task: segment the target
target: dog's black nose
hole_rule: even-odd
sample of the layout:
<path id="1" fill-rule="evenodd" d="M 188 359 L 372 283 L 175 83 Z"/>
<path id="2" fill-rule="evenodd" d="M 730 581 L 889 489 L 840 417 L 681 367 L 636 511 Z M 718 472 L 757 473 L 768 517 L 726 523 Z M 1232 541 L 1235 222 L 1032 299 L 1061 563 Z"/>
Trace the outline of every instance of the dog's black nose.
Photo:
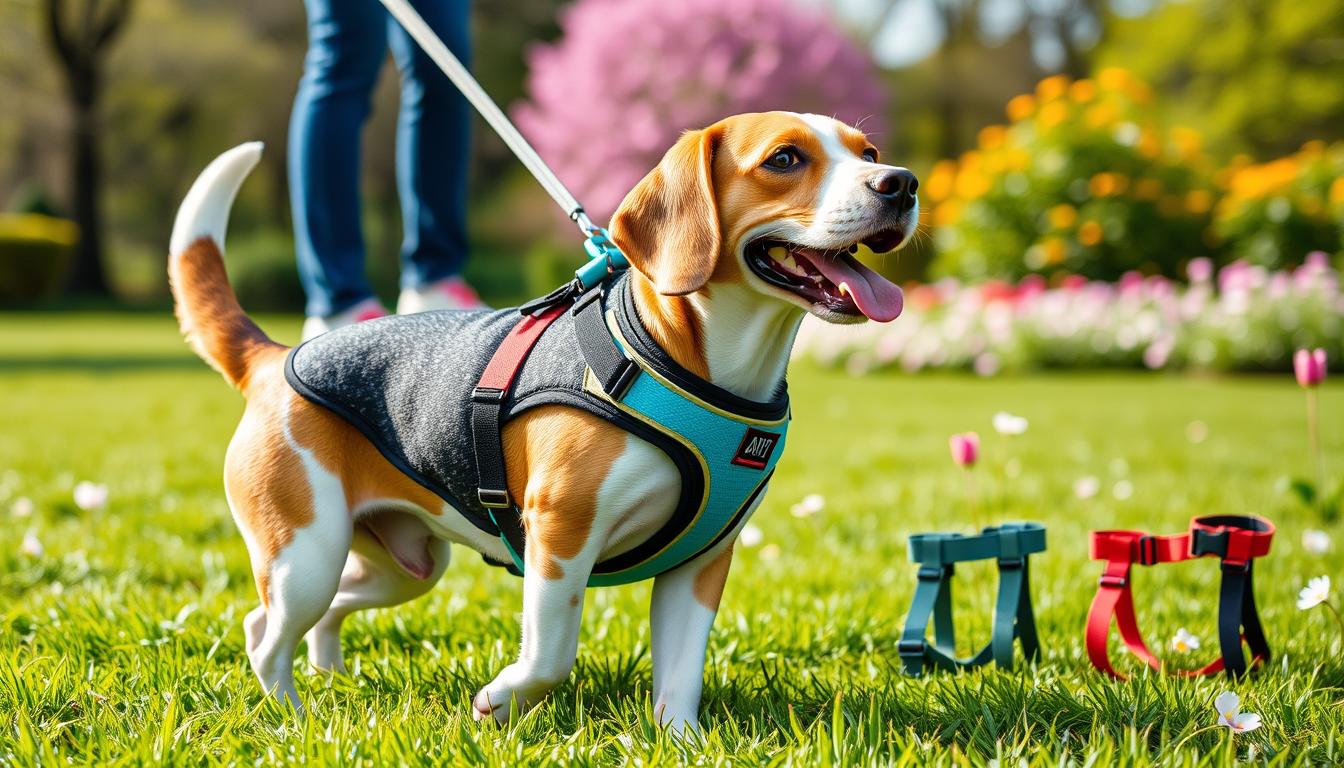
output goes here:
<path id="1" fill-rule="evenodd" d="M 909 210 L 914 206 L 916 200 L 915 193 L 918 187 L 918 180 L 912 172 L 903 168 L 897 168 L 878 172 L 869 177 L 867 183 L 869 187 L 886 201 L 902 212 Z"/>

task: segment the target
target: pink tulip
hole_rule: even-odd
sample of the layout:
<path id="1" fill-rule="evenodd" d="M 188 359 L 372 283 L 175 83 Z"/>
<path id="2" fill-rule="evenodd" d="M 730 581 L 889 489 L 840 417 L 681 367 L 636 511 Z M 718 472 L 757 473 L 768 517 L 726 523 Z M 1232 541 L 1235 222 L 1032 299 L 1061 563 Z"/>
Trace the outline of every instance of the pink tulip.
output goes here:
<path id="1" fill-rule="evenodd" d="M 1200 257 L 1191 260 L 1187 266 L 1187 275 L 1192 282 L 1200 283 L 1204 283 L 1209 281 L 1213 275 L 1213 265 L 1210 259 L 1204 257 Z"/>
<path id="2" fill-rule="evenodd" d="M 1294 356 L 1294 370 L 1298 383 L 1305 388 L 1310 388 L 1318 385 L 1325 379 L 1327 359 L 1325 350 L 1320 347 L 1314 350 L 1298 349 Z"/>
<path id="3" fill-rule="evenodd" d="M 1119 282 L 1119 293 L 1124 296 L 1134 296 L 1141 292 L 1144 282 L 1144 277 L 1141 272 L 1133 271 L 1128 271 L 1121 275 Z"/>
<path id="4" fill-rule="evenodd" d="M 979 446 L 979 438 L 976 432 L 967 432 L 951 435 L 949 442 L 950 451 L 954 462 L 960 466 L 968 468 L 973 466 L 978 458 Z"/>

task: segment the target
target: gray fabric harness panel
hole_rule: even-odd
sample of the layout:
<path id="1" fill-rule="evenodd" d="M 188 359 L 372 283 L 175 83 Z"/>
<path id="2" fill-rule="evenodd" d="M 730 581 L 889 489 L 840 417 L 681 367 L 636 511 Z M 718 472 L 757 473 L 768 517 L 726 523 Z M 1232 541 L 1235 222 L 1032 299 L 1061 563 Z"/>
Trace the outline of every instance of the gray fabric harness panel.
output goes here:
<path id="1" fill-rule="evenodd" d="M 291 352 L 285 374 L 299 394 L 340 414 L 366 434 L 393 464 L 444 498 L 481 529 L 495 534 L 496 529 L 476 497 L 477 478 L 470 419 L 470 395 L 492 354 L 520 318 L 516 309 L 489 311 L 440 311 L 378 319 L 338 329 L 304 343 Z M 546 403 L 569 405 L 610 419 L 612 409 L 583 391 L 584 364 L 577 352 L 572 316 L 567 313 L 556 320 L 537 343 L 520 372 L 503 412 L 504 419 L 525 409 Z"/>

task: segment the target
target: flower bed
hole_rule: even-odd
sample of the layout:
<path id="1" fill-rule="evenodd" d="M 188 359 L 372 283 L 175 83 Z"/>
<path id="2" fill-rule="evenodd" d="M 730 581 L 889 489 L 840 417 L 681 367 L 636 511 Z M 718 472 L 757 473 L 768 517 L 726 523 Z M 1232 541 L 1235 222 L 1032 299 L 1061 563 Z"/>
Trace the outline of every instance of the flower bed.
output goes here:
<path id="1" fill-rule="evenodd" d="M 1338 274 L 1324 253 L 1317 252 L 1296 270 L 1274 271 L 1237 261 L 1216 272 L 1206 258 L 1191 261 L 1188 285 L 1160 277 L 1128 273 L 1115 283 L 1091 282 L 1075 276 L 1050 286 L 1039 276 L 1029 276 L 1016 285 L 993 281 L 970 286 L 953 279 L 907 288 L 906 311 L 896 321 L 883 325 L 871 323 L 859 328 L 829 325 L 809 317 L 800 331 L 795 354 L 859 374 L 891 367 L 913 372 L 928 368 L 968 369 L 989 377 L 1001 371 L 1040 368 L 1127 368 L 1225 370 L 1290 370 L 1294 348 L 1325 347 L 1331 360 L 1344 359 L 1344 299 Z"/>

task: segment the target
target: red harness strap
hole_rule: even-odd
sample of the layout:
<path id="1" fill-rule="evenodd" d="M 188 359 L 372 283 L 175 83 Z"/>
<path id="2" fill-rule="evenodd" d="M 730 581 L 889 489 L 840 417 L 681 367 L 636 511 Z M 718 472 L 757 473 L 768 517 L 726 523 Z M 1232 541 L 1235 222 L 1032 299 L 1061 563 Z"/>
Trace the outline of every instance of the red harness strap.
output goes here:
<path id="1" fill-rule="evenodd" d="M 1132 566 L 1182 561 L 1207 555 L 1220 556 L 1224 573 L 1219 609 L 1220 644 L 1224 655 L 1201 669 L 1176 671 L 1172 674 L 1195 677 L 1225 670 L 1238 675 L 1247 670 L 1240 648 L 1243 637 L 1252 650 L 1253 665 L 1267 659 L 1269 654 L 1255 606 L 1250 575 L 1250 560 L 1268 553 L 1274 530 L 1271 522 L 1255 516 L 1209 516 L 1193 519 L 1188 532 L 1169 536 L 1152 536 L 1142 532 L 1123 530 L 1097 531 L 1092 534 L 1090 558 L 1107 561 L 1089 612 L 1085 638 L 1089 658 L 1096 668 L 1116 678 L 1125 679 L 1109 662 L 1108 639 L 1112 616 L 1127 650 L 1157 671 L 1164 665 L 1147 647 L 1137 623 L 1130 581 Z"/>
<path id="2" fill-rule="evenodd" d="M 477 388 L 491 388 L 506 391 L 510 389 L 513 380 L 535 344 L 547 327 L 569 307 L 566 302 L 552 306 L 539 314 L 525 316 L 503 340 L 489 361 L 477 384 Z"/>
<path id="3" fill-rule="evenodd" d="M 542 334 L 551 323 L 568 309 L 569 303 L 559 303 L 537 314 L 524 316 L 502 341 L 490 359 L 472 393 L 471 420 L 478 476 L 478 499 L 508 538 L 510 523 L 502 524 L 492 510 L 512 507 L 505 476 L 505 465 L 503 456 L 500 419 L 503 406 L 519 370 Z M 506 515 L 507 519 L 518 515 Z"/>

